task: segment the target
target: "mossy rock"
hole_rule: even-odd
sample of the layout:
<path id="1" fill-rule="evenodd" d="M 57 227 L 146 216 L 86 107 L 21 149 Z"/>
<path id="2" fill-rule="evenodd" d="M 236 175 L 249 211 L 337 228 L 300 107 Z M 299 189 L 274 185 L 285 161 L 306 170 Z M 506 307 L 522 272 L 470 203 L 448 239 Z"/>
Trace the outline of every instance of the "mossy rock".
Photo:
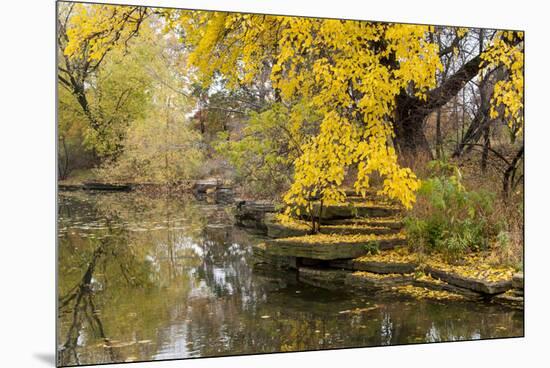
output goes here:
<path id="1" fill-rule="evenodd" d="M 492 302 L 495 302 L 501 304 L 518 309 L 524 310 L 524 298 L 523 294 L 518 293 L 516 289 L 513 289 L 501 294 L 496 295 L 492 298 Z"/>
<path id="2" fill-rule="evenodd" d="M 367 254 L 372 249 L 368 241 L 376 241 L 379 249 L 389 249 L 406 244 L 406 238 L 399 236 L 392 237 L 388 236 L 379 238 L 373 237 L 374 240 L 361 240 L 361 238 L 355 241 L 351 239 L 345 239 L 338 240 L 336 236 L 334 241 L 326 242 L 314 242 L 315 235 L 309 236 L 289 238 L 285 238 L 268 241 L 266 244 L 266 252 L 273 255 L 288 256 L 326 260 L 346 259 L 355 258 Z"/>
<path id="3" fill-rule="evenodd" d="M 83 190 L 110 191 L 132 191 L 132 185 L 128 183 L 113 183 L 93 182 L 83 182 Z"/>
<path id="4" fill-rule="evenodd" d="M 381 274 L 389 274 L 398 273 L 405 274 L 414 272 L 418 264 L 414 263 L 390 262 L 360 261 L 354 260 L 340 260 L 330 261 L 329 266 L 333 268 L 337 268 L 358 271 L 364 271 Z"/>
<path id="5" fill-rule="evenodd" d="M 352 235 L 380 235 L 395 234 L 399 232 L 399 229 L 379 226 L 367 226 L 345 225 L 321 225 L 320 233 L 325 234 Z M 280 223 L 274 220 L 273 216 L 266 215 L 265 220 L 265 225 L 267 229 L 267 236 L 271 238 L 283 238 L 303 236 L 307 235 L 311 231 L 305 225 L 299 226 L 299 227 Z"/>
<path id="6" fill-rule="evenodd" d="M 352 263 L 354 270 L 362 271 L 366 271 L 370 272 L 383 274 L 400 273 L 412 273 L 416 268 L 419 265 L 415 263 L 383 262 L 369 261 L 358 261 L 354 260 Z"/>
<path id="7" fill-rule="evenodd" d="M 352 197 L 364 198 L 362 196 L 355 191 L 356 190 L 352 188 L 348 188 L 343 190 L 347 198 Z M 378 196 L 377 194 L 377 190 L 370 188 L 372 189 L 368 189 L 365 191 L 366 197 L 371 197 Z"/>
<path id="8" fill-rule="evenodd" d="M 512 278 L 512 287 L 516 289 L 520 289 L 523 290 L 524 288 L 524 279 L 523 272 L 519 272 L 519 273 L 514 274 Z"/>
<path id="9" fill-rule="evenodd" d="M 328 262 L 328 267 L 336 269 L 353 270 L 355 270 L 353 264 L 353 259 L 338 259 L 336 260 L 332 260 Z"/>
<path id="10" fill-rule="evenodd" d="M 300 236 L 307 235 L 310 229 L 304 228 L 299 228 L 282 224 L 276 221 L 274 214 L 266 214 L 264 222 L 267 229 L 267 236 L 271 238 L 283 238 Z"/>
<path id="11" fill-rule="evenodd" d="M 391 205 L 376 203 L 369 204 L 359 203 L 348 204 L 324 206 L 321 217 L 323 220 L 342 219 L 346 219 L 360 217 L 377 217 L 394 216 L 402 212 L 401 208 Z M 314 211 L 317 213 L 319 206 L 318 204 L 314 204 Z"/>
<path id="12" fill-rule="evenodd" d="M 326 269 L 310 267 L 300 267 L 298 270 L 299 281 L 306 283 L 310 285 L 327 289 L 334 290 L 341 289 L 344 284 L 349 271 L 342 270 Z"/>
<path id="13" fill-rule="evenodd" d="M 297 269 L 297 261 L 296 257 L 290 256 L 282 256 L 270 254 L 266 251 L 266 243 L 260 243 L 252 246 L 253 254 L 253 261 L 255 267 L 264 265 L 268 265 L 275 268 L 282 269 Z"/>
<path id="14" fill-rule="evenodd" d="M 430 266 L 425 269 L 425 272 L 434 277 L 456 286 L 472 290 L 481 293 L 492 295 L 505 292 L 512 287 L 512 280 L 493 281 L 493 282 L 482 279 L 477 279 L 470 277 L 466 277 L 453 272 L 444 271 Z"/>
<path id="15" fill-rule="evenodd" d="M 469 299 L 474 300 L 482 299 L 483 295 L 469 289 L 463 288 L 453 285 L 447 283 L 443 281 L 427 277 L 427 278 L 418 279 L 414 279 L 413 284 L 414 286 L 421 287 L 437 291 L 444 291 L 459 294 Z"/>
<path id="16" fill-rule="evenodd" d="M 413 280 L 413 276 L 410 274 L 389 274 L 383 275 L 361 271 L 346 274 L 345 284 L 360 289 L 373 289 L 388 288 L 401 285 L 411 284 Z"/>
<path id="17" fill-rule="evenodd" d="M 388 227 L 376 226 L 371 226 L 331 225 L 321 225 L 320 232 L 324 234 L 354 235 L 368 235 L 366 234 L 378 235 L 395 234 L 399 232 L 399 229 L 392 228 Z"/>
<path id="18" fill-rule="evenodd" d="M 267 229 L 264 222 L 266 214 L 276 212 L 275 205 L 268 201 L 248 201 L 236 200 L 235 215 L 235 225 L 253 230 L 260 234 L 267 234 Z"/>
<path id="19" fill-rule="evenodd" d="M 404 225 L 401 217 L 397 216 L 390 216 L 388 217 L 360 217 L 349 219 L 341 219 L 325 220 L 323 223 L 324 226 L 358 226 L 379 227 L 388 228 L 396 230 L 402 229 Z"/>

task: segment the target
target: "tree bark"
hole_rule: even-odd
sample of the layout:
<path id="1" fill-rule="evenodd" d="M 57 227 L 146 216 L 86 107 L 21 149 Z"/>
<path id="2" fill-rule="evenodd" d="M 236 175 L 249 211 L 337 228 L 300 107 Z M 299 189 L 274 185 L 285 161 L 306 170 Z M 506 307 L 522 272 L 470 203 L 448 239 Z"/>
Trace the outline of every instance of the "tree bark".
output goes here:
<path id="1" fill-rule="evenodd" d="M 441 123 L 441 108 L 437 108 L 436 125 L 436 158 L 438 159 L 442 159 L 443 157 L 443 144 L 442 140 Z"/>
<path id="2" fill-rule="evenodd" d="M 506 170 L 503 177 L 503 193 L 505 198 L 509 197 L 510 190 L 513 189 L 511 185 L 520 161 L 523 157 L 524 151 L 524 147 L 523 144 L 517 153 Z"/>
<path id="3" fill-rule="evenodd" d="M 434 158 L 423 129 L 424 122 L 427 117 L 432 112 L 448 103 L 464 86 L 467 82 L 476 76 L 479 71 L 479 66 L 481 59 L 479 54 L 461 67 L 455 74 L 448 78 L 438 87 L 427 92 L 427 97 L 425 101 L 402 92 L 397 98 L 397 105 L 395 117 L 395 129 L 396 137 L 395 141 L 400 153 L 407 158 L 414 158 L 419 154 L 423 154 L 430 158 Z"/>
<path id="4" fill-rule="evenodd" d="M 485 173 L 487 168 L 487 164 L 488 156 L 490 145 L 490 128 L 491 127 L 487 126 L 484 131 L 484 144 L 482 154 L 481 163 L 481 167 L 482 173 Z"/>

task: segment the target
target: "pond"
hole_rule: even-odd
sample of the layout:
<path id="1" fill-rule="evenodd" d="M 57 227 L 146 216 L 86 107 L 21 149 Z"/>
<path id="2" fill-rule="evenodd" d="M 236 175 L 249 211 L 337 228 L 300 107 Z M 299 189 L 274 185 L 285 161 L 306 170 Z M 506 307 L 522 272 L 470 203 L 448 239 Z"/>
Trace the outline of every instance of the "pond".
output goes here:
<path id="1" fill-rule="evenodd" d="M 252 244 L 262 240 L 232 226 L 230 208 L 182 197 L 154 197 L 136 193 L 60 192 L 58 208 L 58 316 L 57 330 L 58 360 L 59 365 L 72 365 L 309 350 L 523 336 L 523 312 L 487 303 L 429 301 L 388 294 L 355 294 L 351 290 L 329 291 L 300 283 L 292 273 L 255 270 L 252 266 Z"/>

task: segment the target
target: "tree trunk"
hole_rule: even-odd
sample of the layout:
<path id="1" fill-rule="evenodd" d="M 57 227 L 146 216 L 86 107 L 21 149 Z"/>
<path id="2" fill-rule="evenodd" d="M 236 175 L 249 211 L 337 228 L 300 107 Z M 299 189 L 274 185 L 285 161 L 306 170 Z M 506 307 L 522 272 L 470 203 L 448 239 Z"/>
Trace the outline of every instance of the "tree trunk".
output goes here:
<path id="1" fill-rule="evenodd" d="M 505 198 L 509 197 L 510 190 L 512 190 L 513 179 L 514 177 L 520 161 L 523 157 L 524 151 L 524 146 L 522 146 L 516 154 L 512 161 L 510 163 L 504 174 L 503 179 L 503 193 Z"/>
<path id="2" fill-rule="evenodd" d="M 406 161 L 413 160 L 419 155 L 424 155 L 432 160 L 433 155 L 423 129 L 424 121 L 428 114 L 417 107 L 416 103 L 416 99 L 412 99 L 402 93 L 397 99 L 397 107 L 395 117 L 394 129 L 395 133 L 395 141 L 398 150 L 401 155 Z"/>
<path id="3" fill-rule="evenodd" d="M 436 125 L 436 157 L 439 161 L 440 160 L 444 157 L 442 137 L 441 126 L 441 108 L 437 108 Z"/>
<path id="4" fill-rule="evenodd" d="M 487 164 L 488 156 L 490 145 L 490 128 L 491 127 L 487 126 L 484 131 L 484 144 L 482 154 L 481 165 L 481 169 L 483 173 L 485 173 L 487 168 Z"/>

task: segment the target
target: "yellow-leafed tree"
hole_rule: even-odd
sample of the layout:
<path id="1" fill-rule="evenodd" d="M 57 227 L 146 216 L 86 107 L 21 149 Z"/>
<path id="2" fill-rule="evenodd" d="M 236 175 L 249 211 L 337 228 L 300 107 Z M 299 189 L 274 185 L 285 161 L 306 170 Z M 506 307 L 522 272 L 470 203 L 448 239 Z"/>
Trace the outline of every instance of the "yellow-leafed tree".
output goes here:
<path id="1" fill-rule="evenodd" d="M 433 36 L 438 30 L 432 26 L 231 13 L 155 9 L 163 17 L 166 29 L 176 30 L 191 52 L 188 60 L 190 71 L 205 87 L 222 76 L 228 88 L 244 87 L 269 72 L 272 100 L 290 108 L 298 104 L 316 112 L 321 117 L 316 133 L 299 137 L 300 155 L 294 160 L 294 180 L 283 199 L 294 211 L 306 208 L 312 199 L 319 199 L 326 204 L 341 202 L 344 198 L 342 184 L 348 168 L 357 165 L 357 175 L 354 185 L 356 192 L 364 194 L 369 185 L 369 177 L 376 172 L 384 179 L 381 194 L 400 201 L 407 209 L 413 205 L 420 182 L 410 169 L 401 165 L 398 156 L 424 149 L 429 151 L 422 127 L 423 122 L 430 113 L 445 104 L 482 70 L 504 66 L 510 78 L 496 85 L 493 101 L 495 106 L 504 105 L 504 116 L 516 132 L 521 131 L 523 104 L 523 38 L 521 32 L 496 32 L 486 49 L 468 60 L 443 82 L 439 82 L 437 76 L 442 67 L 441 57 L 449 51 L 440 49 Z M 65 52 L 70 55 L 75 54 L 86 35 L 94 35 L 90 30 L 95 24 L 102 29 L 104 23 L 87 21 L 80 32 L 74 27 Z M 107 31 L 92 44 L 91 60 L 101 54 L 103 43 L 113 47 Z M 461 28 L 456 30 L 451 50 L 465 38 L 470 30 Z M 114 22 L 114 29 L 125 38 L 128 34 L 121 31 L 120 22 Z"/>

